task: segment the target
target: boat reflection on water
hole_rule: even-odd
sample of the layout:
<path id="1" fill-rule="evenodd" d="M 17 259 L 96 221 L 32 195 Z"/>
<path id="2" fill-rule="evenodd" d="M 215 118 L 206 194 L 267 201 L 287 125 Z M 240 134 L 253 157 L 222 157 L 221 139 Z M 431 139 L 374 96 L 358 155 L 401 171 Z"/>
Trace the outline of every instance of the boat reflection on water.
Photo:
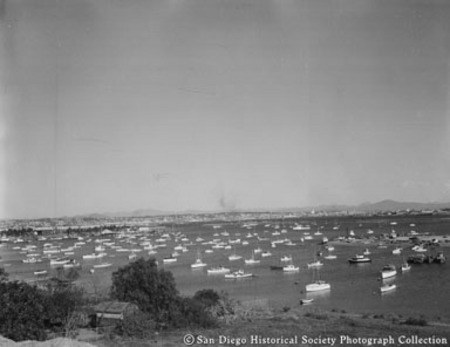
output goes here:
<path id="1" fill-rule="evenodd" d="M 306 292 L 306 298 L 310 299 L 314 299 L 315 302 L 322 300 L 327 299 L 330 297 L 331 289 L 327 289 L 325 290 L 314 292 Z"/>

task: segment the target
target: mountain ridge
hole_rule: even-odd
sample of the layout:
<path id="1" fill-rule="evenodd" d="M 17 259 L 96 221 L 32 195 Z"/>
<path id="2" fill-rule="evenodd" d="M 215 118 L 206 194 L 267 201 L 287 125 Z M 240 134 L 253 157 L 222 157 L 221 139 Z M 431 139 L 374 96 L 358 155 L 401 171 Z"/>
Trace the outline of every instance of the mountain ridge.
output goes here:
<path id="1" fill-rule="evenodd" d="M 82 214 L 74 217 L 83 218 L 115 218 L 138 217 L 142 217 L 161 216 L 179 214 L 195 214 L 218 213 L 234 212 L 238 213 L 253 212 L 295 212 L 318 211 L 348 211 L 373 212 L 388 211 L 411 210 L 437 210 L 446 208 L 450 208 L 450 202 L 401 202 L 390 199 L 386 199 L 374 203 L 366 202 L 356 205 L 334 204 L 301 207 L 281 208 L 272 209 L 262 208 L 223 210 L 195 210 L 173 211 L 168 211 L 153 209 L 139 209 L 131 211 Z"/>

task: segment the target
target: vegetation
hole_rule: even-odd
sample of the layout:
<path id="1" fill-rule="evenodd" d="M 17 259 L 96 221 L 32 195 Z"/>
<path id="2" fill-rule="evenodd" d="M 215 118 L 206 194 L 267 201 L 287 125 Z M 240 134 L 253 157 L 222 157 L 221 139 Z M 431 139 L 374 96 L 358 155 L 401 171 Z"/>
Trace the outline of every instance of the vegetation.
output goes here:
<path id="1" fill-rule="evenodd" d="M 141 258 L 121 268 L 112 274 L 112 281 L 111 294 L 112 298 L 122 301 L 135 303 L 143 312 L 147 313 L 157 322 L 161 324 L 167 323 L 173 321 L 177 308 L 177 303 L 179 300 L 179 296 L 172 273 L 158 268 L 154 259 L 145 260 Z"/>
<path id="2" fill-rule="evenodd" d="M 408 325 L 423 326 L 427 326 L 428 324 L 427 320 L 425 318 L 421 317 L 418 318 L 410 317 L 404 321 L 404 324 Z"/>
<path id="3" fill-rule="evenodd" d="M 84 303 L 82 290 L 73 286 L 68 286 L 58 280 L 54 281 L 50 280 L 47 284 L 47 288 L 42 288 L 22 282 L 3 279 L 0 282 L 0 305 L 1 309 L 0 318 L 0 335 L 17 341 L 24 340 L 45 340 L 49 332 L 64 332 L 67 337 L 72 331 L 87 320 L 80 310 Z"/>
<path id="4" fill-rule="evenodd" d="M 22 340 L 44 340 L 47 335 L 45 330 L 48 326 L 47 321 L 49 316 L 47 310 L 48 298 L 43 291 L 34 286 L 31 286 L 23 282 L 16 281 L 12 282 L 2 281 L 0 284 L 0 305 L 1 309 L 0 320 L 0 335 L 17 341 Z"/>
<path id="5" fill-rule="evenodd" d="M 112 298 L 122 301 L 130 302 L 136 304 L 142 312 L 148 315 L 149 319 L 155 322 L 157 328 L 161 329 L 187 327 L 211 327 L 217 325 L 209 311 L 210 307 L 219 302 L 219 295 L 211 290 L 206 290 L 198 292 L 193 298 L 184 298 L 179 295 L 172 273 L 163 269 L 158 269 L 155 259 L 145 260 L 141 258 L 121 268 L 112 274 L 112 281 L 111 294 Z"/>
<path id="6" fill-rule="evenodd" d="M 0 268 L 0 282 L 6 281 L 7 280 L 9 275 L 5 270 L 4 268 Z"/>

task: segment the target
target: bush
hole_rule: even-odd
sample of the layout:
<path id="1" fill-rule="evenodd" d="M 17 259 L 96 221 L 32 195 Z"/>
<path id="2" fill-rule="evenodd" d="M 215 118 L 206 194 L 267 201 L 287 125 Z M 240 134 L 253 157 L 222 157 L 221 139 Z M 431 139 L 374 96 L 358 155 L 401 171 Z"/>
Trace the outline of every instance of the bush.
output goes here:
<path id="1" fill-rule="evenodd" d="M 240 307 L 239 303 L 234 300 L 230 298 L 226 292 L 221 292 L 219 295 L 219 299 L 216 305 L 212 306 L 208 310 L 212 317 L 218 320 L 228 323 L 237 319 L 241 318 L 238 312 Z"/>
<path id="2" fill-rule="evenodd" d="M 329 316 L 328 315 L 324 313 L 314 312 L 306 312 L 305 315 L 305 317 L 311 318 L 319 320 L 328 320 L 329 318 Z"/>
<path id="3" fill-rule="evenodd" d="M 7 281 L 9 275 L 5 270 L 4 268 L 0 268 L 0 282 Z"/>
<path id="4" fill-rule="evenodd" d="M 15 341 L 28 340 L 45 340 L 47 336 L 45 331 L 48 314 L 47 307 L 48 297 L 44 291 L 23 282 L 10 282 L 0 281 L 0 305 L 1 309 L 0 318 L 0 335 Z"/>
<path id="5" fill-rule="evenodd" d="M 173 321 L 172 327 L 179 328 L 183 327 L 196 328 L 212 328 L 217 326 L 217 321 L 213 318 L 208 309 L 202 302 L 193 298 L 180 298 L 178 303 L 179 311 L 175 321 Z"/>
<path id="6" fill-rule="evenodd" d="M 159 270 L 154 259 L 145 260 L 141 258 L 121 268 L 112 274 L 112 281 L 111 294 L 112 298 L 122 301 L 134 303 L 144 312 L 149 314 L 155 322 L 161 323 L 163 327 L 171 324 L 178 312 L 176 305 L 179 300 L 179 296 L 172 273 L 164 270 Z"/>
<path id="7" fill-rule="evenodd" d="M 143 339 L 151 336 L 154 332 L 156 328 L 156 325 L 150 314 L 141 311 L 137 311 L 130 314 L 125 315 L 124 319 L 116 326 L 115 332 L 120 335 L 127 337 L 135 337 Z"/>
<path id="8" fill-rule="evenodd" d="M 220 297 L 218 293 L 212 289 L 205 289 L 196 292 L 193 298 L 195 300 L 201 302 L 204 306 L 208 308 L 217 305 L 219 301 Z"/>
<path id="9" fill-rule="evenodd" d="M 81 309 L 85 302 L 84 297 L 84 291 L 78 287 L 61 285 L 62 286 L 49 287 L 48 292 L 47 291 L 49 298 L 47 307 L 50 325 L 52 326 L 52 330 L 57 331 L 65 331 L 67 336 L 74 328 L 84 324 L 86 320 L 81 311 Z"/>
<path id="10" fill-rule="evenodd" d="M 409 325 L 421 326 L 425 326 L 429 324 L 428 323 L 425 318 L 420 317 L 422 318 L 416 318 L 410 317 L 405 320 L 404 324 Z"/>

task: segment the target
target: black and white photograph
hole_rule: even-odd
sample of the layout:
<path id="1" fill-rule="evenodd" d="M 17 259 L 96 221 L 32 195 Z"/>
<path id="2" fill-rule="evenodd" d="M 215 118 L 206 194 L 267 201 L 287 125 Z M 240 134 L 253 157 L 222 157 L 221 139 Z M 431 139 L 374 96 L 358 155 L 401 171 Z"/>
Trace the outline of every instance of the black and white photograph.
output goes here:
<path id="1" fill-rule="evenodd" d="M 335 347 L 384 346 L 450 346 L 450 117 L 450 0 L 0 0 L 0 347 L 20 347 L 331 346 Z"/>

